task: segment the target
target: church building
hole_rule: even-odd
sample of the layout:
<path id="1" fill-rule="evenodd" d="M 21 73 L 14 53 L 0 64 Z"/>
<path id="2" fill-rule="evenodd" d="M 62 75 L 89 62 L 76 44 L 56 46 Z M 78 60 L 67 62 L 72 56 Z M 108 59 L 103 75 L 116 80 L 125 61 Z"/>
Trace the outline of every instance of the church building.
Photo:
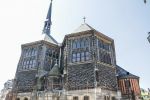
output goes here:
<path id="1" fill-rule="evenodd" d="M 132 74 L 117 65 L 116 60 L 115 48 L 115 44 L 113 39 L 98 31 L 86 23 L 81 24 L 77 29 L 69 34 L 66 34 L 64 38 L 62 43 L 58 43 L 51 35 L 51 20 L 52 0 L 51 1 L 49 9 L 44 26 L 42 35 L 42 39 L 29 43 L 23 44 L 21 47 L 21 55 L 18 64 L 15 76 L 14 81 L 13 87 L 11 95 L 13 100 L 130 100 L 137 100 L 140 95 L 139 77 Z"/>

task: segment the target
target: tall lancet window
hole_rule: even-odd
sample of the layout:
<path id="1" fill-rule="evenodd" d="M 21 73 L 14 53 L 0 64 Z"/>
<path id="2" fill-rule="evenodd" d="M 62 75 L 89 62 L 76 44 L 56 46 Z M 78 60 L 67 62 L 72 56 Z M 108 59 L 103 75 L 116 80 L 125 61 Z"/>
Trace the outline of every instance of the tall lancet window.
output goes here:
<path id="1" fill-rule="evenodd" d="M 85 47 L 88 47 L 89 46 L 89 42 L 87 38 L 84 42 Z"/>
<path id="2" fill-rule="evenodd" d="M 73 41 L 72 48 L 75 49 L 77 48 L 77 42 L 75 41 Z"/>
<path id="3" fill-rule="evenodd" d="M 85 52 L 85 57 L 86 61 L 89 60 L 89 52 Z"/>
<path id="4" fill-rule="evenodd" d="M 77 62 L 81 61 L 80 60 L 80 53 L 77 53 Z"/>
<path id="5" fill-rule="evenodd" d="M 84 40 L 85 39 L 81 40 L 81 48 L 84 48 L 85 46 L 85 41 Z"/>
<path id="6" fill-rule="evenodd" d="M 77 48 L 80 48 L 80 40 L 78 40 L 77 43 Z"/>
<path id="7" fill-rule="evenodd" d="M 76 53 L 73 53 L 72 58 L 72 62 L 76 62 Z"/>
<path id="8" fill-rule="evenodd" d="M 81 54 L 81 61 L 85 61 L 85 55 L 83 51 Z"/>

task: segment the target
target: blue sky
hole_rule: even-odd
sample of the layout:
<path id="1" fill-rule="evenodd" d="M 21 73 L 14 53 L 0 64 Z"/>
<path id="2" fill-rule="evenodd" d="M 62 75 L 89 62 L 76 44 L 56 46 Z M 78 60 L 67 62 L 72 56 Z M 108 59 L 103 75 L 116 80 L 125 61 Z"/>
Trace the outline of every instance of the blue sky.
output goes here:
<path id="1" fill-rule="evenodd" d="M 145 6 L 143 0 L 53 0 L 52 25 L 52 35 L 58 42 L 62 42 L 64 36 L 72 32 L 79 26 L 83 23 L 83 17 L 86 16 L 86 23 L 87 23 L 94 28 L 99 31 L 106 35 L 107 35 L 115 40 L 117 64 L 132 73 L 140 77 L 140 86 L 146 89 L 150 86 L 150 43 L 148 43 L 147 38 L 148 34 L 147 34 L 150 30 L 150 0 Z M 37 40 L 41 36 L 44 23 L 46 17 L 50 2 L 50 0 L 0 0 L 0 35 L 1 33 L 0 39 L 0 43 L 1 47 L 0 52 L 0 63 L 1 67 L 0 72 L 0 90 L 3 86 L 4 82 L 10 79 L 14 78 L 15 73 L 18 61 L 20 56 L 21 50 L 21 44 L 31 42 Z"/>

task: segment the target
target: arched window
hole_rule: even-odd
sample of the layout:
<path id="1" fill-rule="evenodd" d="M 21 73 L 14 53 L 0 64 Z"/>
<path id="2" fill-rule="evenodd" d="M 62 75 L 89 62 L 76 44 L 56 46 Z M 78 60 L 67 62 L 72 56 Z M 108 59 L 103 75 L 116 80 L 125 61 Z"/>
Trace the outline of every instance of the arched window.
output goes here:
<path id="1" fill-rule="evenodd" d="M 89 55 L 89 52 L 85 52 L 85 58 L 87 62 L 90 58 Z"/>
<path id="2" fill-rule="evenodd" d="M 76 53 L 73 53 L 72 56 L 72 62 L 76 62 Z"/>
<path id="3" fill-rule="evenodd" d="M 102 42 L 101 44 L 101 40 L 99 40 L 98 43 L 99 48 L 101 48 Z"/>
<path id="4" fill-rule="evenodd" d="M 72 48 L 75 49 L 77 48 L 77 42 L 75 41 L 73 41 Z"/>
<path id="5" fill-rule="evenodd" d="M 32 62 L 33 66 L 34 68 L 36 65 L 36 60 L 34 58 Z"/>
<path id="6" fill-rule="evenodd" d="M 81 61 L 85 61 L 85 56 L 84 52 L 81 52 Z"/>
<path id="7" fill-rule="evenodd" d="M 77 43 L 77 48 L 78 48 L 82 47 L 80 45 L 80 40 L 78 40 Z"/>
<path id="8" fill-rule="evenodd" d="M 109 51 L 109 44 L 107 43 L 105 48 L 107 48 L 105 49 Z"/>
<path id="9" fill-rule="evenodd" d="M 81 48 L 84 48 L 85 46 L 85 42 L 83 38 L 81 41 Z"/>
<path id="10" fill-rule="evenodd" d="M 72 100 L 78 100 L 78 97 L 76 96 L 72 98 L 74 99 Z"/>
<path id="11" fill-rule="evenodd" d="M 110 100 L 110 96 L 104 96 L 104 100 Z"/>
<path id="12" fill-rule="evenodd" d="M 28 52 L 28 57 L 31 56 L 31 49 L 29 47 Z"/>
<path id="13" fill-rule="evenodd" d="M 116 100 L 114 96 L 113 95 L 112 100 Z"/>
<path id="14" fill-rule="evenodd" d="M 89 97 L 90 96 L 84 96 L 84 100 L 90 100 Z"/>
<path id="15" fill-rule="evenodd" d="M 84 42 L 84 46 L 87 47 L 89 47 L 89 42 L 87 38 Z"/>
<path id="16" fill-rule="evenodd" d="M 80 53 L 77 53 L 77 62 L 80 62 Z"/>
<path id="17" fill-rule="evenodd" d="M 30 48 L 30 51 L 29 56 L 32 56 L 33 52 L 33 48 Z"/>
<path id="18" fill-rule="evenodd" d="M 107 96 L 107 100 L 110 100 L 110 96 Z"/>
<path id="19" fill-rule="evenodd" d="M 26 56 L 27 49 L 24 49 L 23 51 L 23 55 Z"/>
<path id="20" fill-rule="evenodd" d="M 15 99 L 18 100 L 20 100 L 20 98 Z"/>
<path id="21" fill-rule="evenodd" d="M 28 51 L 30 50 L 26 49 L 25 55 L 27 58 L 28 55 Z"/>
<path id="22" fill-rule="evenodd" d="M 24 100 L 28 100 L 28 98 L 24 98 Z"/>
<path id="23" fill-rule="evenodd" d="M 35 48 L 33 48 L 33 54 L 32 52 L 33 56 L 37 55 L 37 49 Z"/>

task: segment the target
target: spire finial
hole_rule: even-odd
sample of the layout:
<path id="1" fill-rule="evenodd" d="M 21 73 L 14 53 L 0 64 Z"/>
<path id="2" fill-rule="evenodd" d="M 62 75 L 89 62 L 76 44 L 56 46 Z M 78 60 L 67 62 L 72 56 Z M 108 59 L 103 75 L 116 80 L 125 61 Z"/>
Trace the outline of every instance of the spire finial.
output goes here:
<path id="1" fill-rule="evenodd" d="M 50 35 L 51 31 L 49 30 L 51 30 L 51 26 L 52 22 L 51 21 L 52 7 L 52 1 L 54 0 L 51 0 L 50 5 L 46 19 L 43 30 L 44 35 L 45 34 Z"/>
<path id="2" fill-rule="evenodd" d="M 85 16 L 83 18 L 85 24 L 86 20 L 86 17 Z"/>

